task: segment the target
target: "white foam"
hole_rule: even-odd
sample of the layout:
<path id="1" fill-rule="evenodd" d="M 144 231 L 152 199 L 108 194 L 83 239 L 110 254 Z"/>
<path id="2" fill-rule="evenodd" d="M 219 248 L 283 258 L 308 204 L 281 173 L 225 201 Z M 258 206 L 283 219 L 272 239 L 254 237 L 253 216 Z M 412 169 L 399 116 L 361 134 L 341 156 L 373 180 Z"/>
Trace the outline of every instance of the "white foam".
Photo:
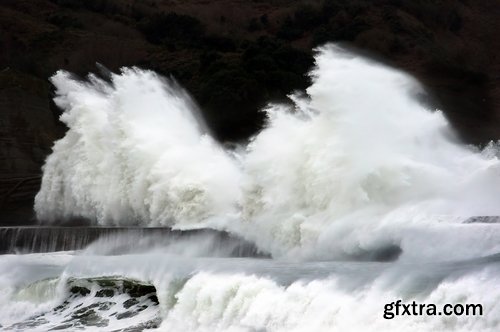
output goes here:
<path id="1" fill-rule="evenodd" d="M 404 246 L 403 256 L 415 258 L 422 252 L 426 259 L 448 259 L 455 249 L 475 245 L 485 239 L 476 254 L 489 254 L 496 249 L 497 230 L 481 229 L 484 234 L 453 241 L 446 228 L 477 215 L 500 215 L 500 166 L 497 146 L 493 143 L 482 152 L 459 142 L 441 111 L 427 109 L 417 97 L 424 92 L 419 83 L 406 74 L 351 53 L 333 45 L 327 45 L 317 50 L 315 67 L 310 74 L 313 82 L 304 95 L 291 95 L 292 106 L 271 104 L 266 110 L 269 118 L 265 129 L 256 135 L 248 146 L 237 151 L 225 151 L 203 129 L 195 115 L 197 110 L 188 96 L 174 84 L 149 71 L 123 69 L 121 75 L 113 75 L 110 85 L 92 76 L 87 84 L 74 80 L 66 72 L 58 72 L 52 79 L 57 89 L 56 103 L 65 110 L 61 118 L 70 127 L 65 137 L 57 142 L 44 167 L 42 187 L 36 198 L 35 208 L 39 219 L 50 221 L 73 216 L 83 216 L 102 224 L 139 223 L 145 225 L 168 225 L 179 228 L 211 227 L 229 230 L 255 242 L 275 257 L 285 256 L 303 259 L 336 259 L 350 257 L 388 245 Z M 431 245 L 421 233 L 433 232 L 447 239 L 446 253 L 420 249 Z"/>
<path id="2" fill-rule="evenodd" d="M 181 89 L 151 72 L 137 69 L 123 69 L 121 75 L 113 75 L 111 85 L 92 76 L 87 84 L 73 80 L 68 73 L 60 71 L 51 79 L 57 89 L 56 104 L 65 110 L 60 119 L 70 128 L 64 138 L 57 142 L 45 164 L 42 188 L 36 197 L 35 208 L 39 218 L 47 221 L 58 220 L 70 217 L 86 217 L 103 224 L 125 224 L 139 221 L 153 225 L 165 225 L 203 220 L 212 216 L 226 214 L 233 209 L 234 200 L 238 198 L 239 173 L 228 155 L 202 130 L 202 125 L 195 119 L 193 103 Z"/>
<path id="3" fill-rule="evenodd" d="M 37 287 L 29 286 L 20 292 L 30 293 L 30 302 L 18 295 L 1 301 L 0 323 L 7 327 L 9 323 L 21 321 L 35 313 L 45 312 L 47 322 L 31 328 L 35 331 L 42 331 L 49 326 L 57 326 L 67 319 L 66 314 L 94 303 L 96 288 L 85 284 L 86 277 L 131 278 L 154 284 L 160 303 L 161 324 L 158 331 L 381 331 L 497 331 L 500 323 L 497 316 L 500 293 L 497 289 L 500 273 L 498 260 L 450 263 L 446 264 L 409 264 L 398 262 L 390 264 L 325 262 L 296 264 L 270 260 L 251 260 L 171 256 L 167 253 L 138 255 L 108 256 L 75 256 L 72 260 L 54 255 L 32 255 L 39 260 L 38 270 L 42 265 L 65 268 L 63 273 L 54 271 L 54 275 L 60 275 L 61 286 L 70 278 L 75 278 L 91 291 L 90 295 L 72 300 L 61 313 L 50 310 L 67 298 L 67 288 L 57 287 L 54 299 L 46 299 L 46 305 L 40 306 L 40 301 L 32 299 Z M 410 304 L 414 299 L 418 303 L 435 304 L 440 311 L 443 304 L 483 304 L 483 315 L 469 316 L 397 316 L 390 320 L 383 319 L 384 305 L 399 300 Z M 85 330 L 110 331 L 136 324 L 140 321 L 152 319 L 158 315 L 158 308 L 151 306 L 138 316 L 121 320 L 111 319 L 110 312 L 124 312 L 122 304 L 127 297 L 116 293 L 114 297 L 107 299 L 117 304 L 107 311 L 108 325 L 100 327 L 86 326 Z M 0 265 L 9 260 L 36 265 L 34 260 L 26 260 L 23 255 L 9 258 L 0 257 Z M 16 314 L 12 308 L 24 308 L 23 315 Z"/>

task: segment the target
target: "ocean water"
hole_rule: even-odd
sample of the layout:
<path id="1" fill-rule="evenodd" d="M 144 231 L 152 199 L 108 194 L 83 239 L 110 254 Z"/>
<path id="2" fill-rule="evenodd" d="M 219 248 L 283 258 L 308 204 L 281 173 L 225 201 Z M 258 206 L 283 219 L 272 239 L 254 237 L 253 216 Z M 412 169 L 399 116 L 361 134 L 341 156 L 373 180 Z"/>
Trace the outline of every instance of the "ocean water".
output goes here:
<path id="1" fill-rule="evenodd" d="M 288 103 L 267 105 L 267 126 L 247 143 L 227 149 L 212 138 L 192 98 L 177 84 L 150 71 L 127 67 L 107 82 L 93 75 L 81 82 L 62 70 L 51 78 L 57 90 L 56 104 L 64 110 L 61 119 L 69 128 L 64 138 L 56 142 L 43 170 L 42 187 L 34 202 L 38 219 L 47 224 L 66 218 L 86 218 L 101 226 L 170 227 L 177 230 L 210 229 L 226 232 L 243 243 L 253 243 L 260 254 L 240 256 L 231 245 L 219 245 L 220 238 L 209 234 L 164 242 L 158 238 L 142 242 L 127 238 L 96 242 L 83 250 L 47 253 L 29 253 L 0 256 L 0 323 L 5 330 L 176 331 L 499 331 L 500 225 L 495 217 L 500 215 L 500 168 L 498 144 L 493 142 L 482 149 L 462 144 L 442 112 L 428 105 L 424 86 L 407 74 L 330 44 L 316 50 L 315 66 L 310 73 L 312 84 L 306 91 L 290 94 Z M 482 315 L 405 315 L 384 319 L 384 305 L 397 301 L 437 304 L 482 304 Z"/>

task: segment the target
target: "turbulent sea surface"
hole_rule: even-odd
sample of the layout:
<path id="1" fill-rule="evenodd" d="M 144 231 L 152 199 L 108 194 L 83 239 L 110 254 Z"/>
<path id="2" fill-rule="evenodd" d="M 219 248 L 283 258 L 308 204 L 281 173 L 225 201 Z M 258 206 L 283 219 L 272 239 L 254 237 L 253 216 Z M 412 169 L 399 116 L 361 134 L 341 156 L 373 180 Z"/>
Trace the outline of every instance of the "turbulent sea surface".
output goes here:
<path id="1" fill-rule="evenodd" d="M 64 110 L 61 119 L 69 128 L 64 138 L 56 142 L 45 164 L 42 185 L 34 203 L 38 218 L 45 223 L 72 218 L 86 218 L 101 226 L 169 227 L 178 230 L 213 229 L 217 232 L 199 232 L 197 236 L 121 236 L 101 238 L 84 249 L 65 252 L 9 254 L 0 256 L 0 328 L 9 331 L 87 330 L 96 331 L 494 331 L 500 330 L 500 219 L 490 216 L 500 216 L 500 168 L 498 144 L 492 143 L 481 149 L 462 144 L 441 112 L 428 106 L 424 87 L 406 74 L 329 44 L 317 50 L 315 67 L 311 72 L 312 84 L 305 92 L 292 94 L 288 104 L 272 104 L 267 107 L 268 125 L 248 143 L 228 148 L 216 143 L 200 117 L 195 103 L 175 82 L 136 68 L 123 69 L 120 75 L 112 74 L 109 82 L 93 76 L 81 82 L 62 70 L 51 78 L 57 89 L 56 104 Z M 384 319 L 384 304 L 396 301 L 437 304 L 482 304 L 483 313 L 475 316 L 415 315 Z M 254 250 L 237 250 L 253 244 Z"/>

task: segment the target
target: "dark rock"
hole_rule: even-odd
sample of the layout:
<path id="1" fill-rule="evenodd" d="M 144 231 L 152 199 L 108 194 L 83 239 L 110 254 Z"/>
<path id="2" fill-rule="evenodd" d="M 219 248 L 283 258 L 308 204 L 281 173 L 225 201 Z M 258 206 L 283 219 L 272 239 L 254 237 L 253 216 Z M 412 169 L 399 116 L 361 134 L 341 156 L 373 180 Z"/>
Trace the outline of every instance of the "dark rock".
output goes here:
<path id="1" fill-rule="evenodd" d="M 123 307 L 127 309 L 135 305 L 140 302 L 137 299 L 133 298 L 127 300 L 123 303 Z"/>
<path id="2" fill-rule="evenodd" d="M 114 290 L 112 289 L 101 289 L 103 290 L 99 290 L 96 294 L 96 297 L 110 297 L 114 296 Z"/>
<path id="3" fill-rule="evenodd" d="M 125 311 L 127 312 L 120 313 L 116 315 L 116 318 L 119 320 L 136 316 L 139 313 L 136 311 Z"/>
<path id="4" fill-rule="evenodd" d="M 128 280 L 124 280 L 123 283 L 123 290 L 132 297 L 139 297 L 153 293 L 156 293 L 156 288 L 152 285 L 144 284 L 140 284 L 140 283 Z"/>
<path id="5" fill-rule="evenodd" d="M 85 308 L 81 309 L 72 314 L 72 319 L 79 322 L 81 325 L 86 326 L 92 326 L 103 327 L 108 325 L 109 321 L 108 319 L 104 319 L 99 315 L 92 309 L 91 310 L 89 306 Z"/>
<path id="6" fill-rule="evenodd" d="M 49 330 L 49 331 L 64 330 L 69 330 L 72 326 L 73 328 L 73 324 L 69 323 L 65 323 L 67 324 L 62 324 L 57 326 L 50 329 Z"/>
<path id="7" fill-rule="evenodd" d="M 74 294 L 79 294 L 77 295 L 85 296 L 89 294 L 90 294 L 90 290 L 84 287 L 78 286 L 73 286 L 70 288 L 70 292 Z"/>
<path id="8" fill-rule="evenodd" d="M 152 295 L 147 298 L 153 302 L 153 303 L 158 304 L 159 304 L 159 301 L 157 296 L 156 295 Z"/>
<path id="9" fill-rule="evenodd" d="M 99 303 L 98 310 L 103 311 L 109 310 L 112 306 L 116 304 L 117 303 L 113 302 L 107 301 L 109 302 L 103 302 Z"/>

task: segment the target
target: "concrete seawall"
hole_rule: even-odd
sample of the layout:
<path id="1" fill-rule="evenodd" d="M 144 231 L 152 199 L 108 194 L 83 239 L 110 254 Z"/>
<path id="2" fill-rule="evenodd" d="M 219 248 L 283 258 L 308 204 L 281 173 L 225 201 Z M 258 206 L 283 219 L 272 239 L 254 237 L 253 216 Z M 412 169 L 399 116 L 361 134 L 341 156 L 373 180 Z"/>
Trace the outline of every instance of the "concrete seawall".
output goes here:
<path id="1" fill-rule="evenodd" d="M 34 253 L 75 250 L 83 249 L 97 240 L 112 241 L 119 237 L 127 239 L 127 247 L 132 249 L 139 240 L 149 239 L 152 244 L 167 244 L 180 239 L 191 239 L 196 242 L 209 237 L 220 247 L 229 247 L 234 248 L 230 256 L 245 257 L 266 256 L 257 249 L 253 244 L 224 232 L 206 229 L 183 231 L 157 227 L 153 228 L 133 227 L 90 227 L 86 226 L 66 227 L 32 226 L 23 227 L 0 227 L 0 254 L 27 253 Z"/>

